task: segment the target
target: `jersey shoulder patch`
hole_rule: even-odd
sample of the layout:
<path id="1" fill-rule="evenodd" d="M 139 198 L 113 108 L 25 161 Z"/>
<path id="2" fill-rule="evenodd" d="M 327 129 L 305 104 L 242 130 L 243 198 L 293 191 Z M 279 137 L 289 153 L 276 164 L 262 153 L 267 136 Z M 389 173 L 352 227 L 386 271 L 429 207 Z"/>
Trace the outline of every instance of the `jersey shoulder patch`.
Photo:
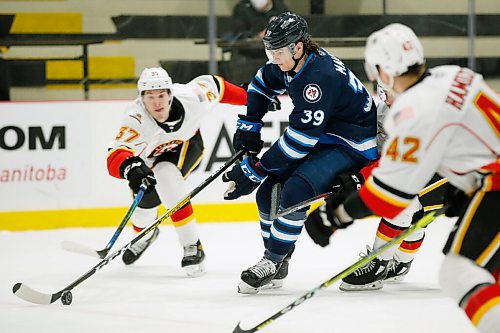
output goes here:
<path id="1" fill-rule="evenodd" d="M 428 101 L 420 97 L 422 96 L 419 91 L 414 89 L 413 91 L 409 91 L 404 93 L 399 96 L 391 107 L 386 117 L 390 121 L 384 123 L 391 127 L 386 129 L 386 131 L 396 131 L 399 133 L 412 133 L 416 135 L 422 132 L 428 132 L 429 128 L 436 126 L 437 115 L 438 113 L 434 106 L 429 104 Z"/>
<path id="2" fill-rule="evenodd" d="M 131 125 L 142 125 L 145 119 L 145 113 L 143 112 L 146 112 L 140 102 L 140 99 L 138 98 L 125 110 L 125 122 Z"/>
<path id="3" fill-rule="evenodd" d="M 218 101 L 221 93 L 220 89 L 221 83 L 214 81 L 218 79 L 211 75 L 202 75 L 197 77 L 188 83 L 188 85 L 192 86 L 194 91 L 198 94 L 199 98 L 203 101 L 214 102 Z"/>

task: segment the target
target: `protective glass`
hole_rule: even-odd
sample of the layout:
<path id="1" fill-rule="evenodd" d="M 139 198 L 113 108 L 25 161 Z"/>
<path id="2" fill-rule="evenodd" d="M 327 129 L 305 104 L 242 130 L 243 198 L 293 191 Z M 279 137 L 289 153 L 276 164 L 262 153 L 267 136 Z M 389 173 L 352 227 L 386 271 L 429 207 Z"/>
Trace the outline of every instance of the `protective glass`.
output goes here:
<path id="1" fill-rule="evenodd" d="M 292 51 L 295 47 L 295 43 L 288 46 L 274 50 L 271 50 L 265 49 L 266 54 L 270 62 L 274 64 L 281 64 L 293 58 L 293 54 Z"/>

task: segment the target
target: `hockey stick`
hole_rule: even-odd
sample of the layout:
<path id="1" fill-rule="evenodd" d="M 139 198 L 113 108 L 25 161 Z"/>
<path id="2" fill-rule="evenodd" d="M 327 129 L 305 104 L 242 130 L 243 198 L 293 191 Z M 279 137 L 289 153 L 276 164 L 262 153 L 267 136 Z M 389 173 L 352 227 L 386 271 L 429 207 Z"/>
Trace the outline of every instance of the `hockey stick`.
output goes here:
<path id="1" fill-rule="evenodd" d="M 340 185 L 334 185 L 331 192 L 327 192 L 316 196 L 294 205 L 276 213 L 275 218 L 278 218 L 294 212 L 300 209 L 308 206 L 318 201 L 327 199 L 331 196 L 335 195 L 341 190 Z M 435 187 L 439 186 L 447 181 L 442 179 L 428 186 L 419 192 L 419 196 L 423 196 L 428 192 Z M 436 205 L 428 210 L 440 209 L 443 205 Z"/>
<path id="2" fill-rule="evenodd" d="M 140 188 L 132 204 L 129 208 L 127 212 L 117 229 L 108 243 L 104 249 L 100 250 L 95 250 L 82 244 L 76 242 L 64 240 L 61 244 L 65 250 L 77 253 L 91 256 L 102 259 L 105 258 L 108 253 L 118 238 L 127 223 L 130 219 L 141 200 L 147 188 L 146 184 L 141 184 Z"/>
<path id="3" fill-rule="evenodd" d="M 278 212 L 275 216 L 275 218 L 278 218 L 294 212 L 310 205 L 321 200 L 324 200 L 328 198 L 332 195 L 332 192 L 328 192 L 321 194 L 311 198 L 305 200 L 301 202 L 291 206 L 283 210 Z"/>
<path id="4" fill-rule="evenodd" d="M 269 215 L 270 220 L 273 221 L 277 216 L 278 211 L 280 203 L 281 193 L 281 183 L 278 182 L 272 187 L 271 196 L 270 214 Z"/>
<path id="5" fill-rule="evenodd" d="M 180 209 L 192 199 L 196 195 L 204 189 L 228 168 L 239 158 L 244 154 L 244 151 L 239 151 L 234 155 L 223 165 L 194 189 L 183 199 L 157 219 L 156 221 L 147 227 L 128 243 L 119 249 L 113 252 L 69 285 L 57 292 L 52 294 L 48 294 L 37 291 L 22 283 L 16 283 L 13 287 L 13 293 L 20 298 L 28 302 L 39 304 L 51 304 L 61 298 L 62 303 L 66 305 L 71 304 L 72 300 L 71 290 L 86 280 L 141 239 L 174 213 Z"/>
<path id="6" fill-rule="evenodd" d="M 291 206 L 283 210 L 278 212 L 275 216 L 275 218 L 278 218 L 294 212 L 310 205 L 321 200 L 325 200 L 331 196 L 337 193 L 338 189 L 340 189 L 340 185 L 336 185 L 332 187 L 334 191 L 327 192 L 305 200 L 301 202 Z"/>
<path id="7" fill-rule="evenodd" d="M 341 272 L 320 284 L 274 314 L 250 329 L 245 330 L 240 327 L 240 321 L 233 331 L 233 333 L 252 333 L 261 330 L 275 320 L 293 309 L 308 299 L 313 297 L 318 291 L 325 288 L 349 275 L 359 268 L 367 264 L 377 257 L 377 256 L 402 240 L 417 230 L 425 227 L 435 220 L 437 216 L 444 212 L 444 208 L 428 213 L 405 231 L 381 247 L 375 250 L 355 263 L 345 269 Z"/>

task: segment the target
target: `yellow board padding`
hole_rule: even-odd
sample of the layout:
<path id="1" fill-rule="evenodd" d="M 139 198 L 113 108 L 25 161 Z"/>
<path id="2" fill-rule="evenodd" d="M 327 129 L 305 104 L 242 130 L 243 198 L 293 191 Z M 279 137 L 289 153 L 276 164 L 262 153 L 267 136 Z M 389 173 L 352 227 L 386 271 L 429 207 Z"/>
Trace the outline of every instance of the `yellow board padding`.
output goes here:
<path id="1" fill-rule="evenodd" d="M 10 34 L 27 34 L 31 33 L 42 34 L 69 34 L 82 33 L 83 29 L 83 20 L 82 13 L 16 13 L 10 30 Z"/>
<path id="2" fill-rule="evenodd" d="M 103 79 L 124 78 L 135 78 L 135 58 L 130 56 L 98 56 L 94 57 L 89 57 L 89 79 Z"/>
<path id="3" fill-rule="evenodd" d="M 136 89 L 137 85 L 134 83 L 96 83 L 94 84 L 90 84 L 90 90 L 95 89 Z M 45 86 L 47 89 L 56 90 L 83 90 L 83 84 L 50 84 Z"/>
<path id="4" fill-rule="evenodd" d="M 128 56 L 100 56 L 96 57 L 89 57 L 89 79 L 110 79 L 135 78 L 135 58 Z M 46 79 L 51 80 L 74 79 L 78 80 L 83 78 L 83 61 L 79 60 L 48 60 L 46 63 Z"/>
<path id="5" fill-rule="evenodd" d="M 49 60 L 45 62 L 46 72 L 46 79 L 50 80 L 65 79 L 83 79 L 83 62 L 76 60 Z"/>
<path id="6" fill-rule="evenodd" d="M 74 227 L 117 227 L 127 212 L 127 207 L 121 207 L 119 208 L 103 208 L 60 210 L 36 211 L 14 212 L 0 212 L 0 230 L 14 231 L 35 230 L 41 230 Z M 197 221 L 202 223 L 209 222 L 231 222 L 258 221 L 258 217 L 257 208 L 255 203 L 229 203 L 225 204 L 199 204 L 193 205 L 193 207 Z M 164 213 L 166 209 L 160 209 L 160 214 Z M 168 223 L 172 223 L 169 218 Z M 167 224 L 166 220 L 163 224 Z"/>

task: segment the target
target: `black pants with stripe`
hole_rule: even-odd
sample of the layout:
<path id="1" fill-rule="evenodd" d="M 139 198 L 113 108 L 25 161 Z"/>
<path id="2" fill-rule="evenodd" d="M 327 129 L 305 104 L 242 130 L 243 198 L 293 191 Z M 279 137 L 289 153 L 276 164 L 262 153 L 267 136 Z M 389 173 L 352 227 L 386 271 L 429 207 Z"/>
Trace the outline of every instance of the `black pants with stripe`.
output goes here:
<path id="1" fill-rule="evenodd" d="M 493 273 L 500 267 L 500 255 L 499 251 L 500 243 L 500 217 L 499 213 L 500 197 L 500 191 L 487 192 L 483 190 L 479 190 L 474 195 L 469 202 L 466 210 L 459 218 L 456 223 L 443 250 L 445 254 L 450 252 L 462 255 L 470 259 L 480 266 Z"/>

